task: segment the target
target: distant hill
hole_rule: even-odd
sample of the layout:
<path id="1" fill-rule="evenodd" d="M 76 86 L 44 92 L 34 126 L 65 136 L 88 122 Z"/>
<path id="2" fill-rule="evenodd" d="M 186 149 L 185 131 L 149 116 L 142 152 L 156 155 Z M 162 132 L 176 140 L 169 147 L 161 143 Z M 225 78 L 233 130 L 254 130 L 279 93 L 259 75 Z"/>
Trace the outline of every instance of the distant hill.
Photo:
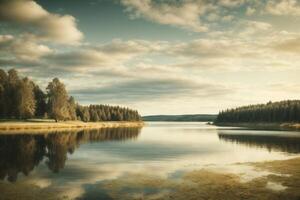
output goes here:
<path id="1" fill-rule="evenodd" d="M 192 114 L 188 115 L 156 115 L 144 116 L 141 118 L 145 121 L 183 121 L 187 122 L 192 121 L 190 122 L 202 121 L 200 122 L 209 121 L 213 121 L 216 119 L 217 115 L 209 114 Z"/>

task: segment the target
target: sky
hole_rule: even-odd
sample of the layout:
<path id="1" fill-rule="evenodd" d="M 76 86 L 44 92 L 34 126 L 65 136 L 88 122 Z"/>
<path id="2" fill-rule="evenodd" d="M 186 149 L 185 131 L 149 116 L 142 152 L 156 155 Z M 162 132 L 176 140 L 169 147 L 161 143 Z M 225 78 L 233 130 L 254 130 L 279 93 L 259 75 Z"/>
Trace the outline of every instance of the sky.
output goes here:
<path id="1" fill-rule="evenodd" d="M 225 109 L 244 105 L 300 98 L 300 1 L 294 0 L 75 0 L 0 0 L 0 68 L 7 70 L 13 68 L 17 69 L 21 75 L 30 77 L 43 88 L 56 76 L 64 82 L 70 94 L 81 104 L 108 104 L 125 106 L 136 109 L 143 115 L 162 114 L 191 114 L 202 113 L 213 114 Z"/>

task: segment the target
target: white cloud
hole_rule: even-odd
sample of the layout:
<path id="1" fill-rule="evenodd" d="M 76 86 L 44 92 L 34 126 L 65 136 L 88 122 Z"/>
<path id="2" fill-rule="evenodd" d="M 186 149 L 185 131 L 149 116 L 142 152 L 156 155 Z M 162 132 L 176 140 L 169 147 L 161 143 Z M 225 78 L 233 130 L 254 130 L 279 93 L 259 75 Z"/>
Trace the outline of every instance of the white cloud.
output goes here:
<path id="1" fill-rule="evenodd" d="M 268 30 L 273 26 L 270 24 L 265 22 L 253 21 L 249 21 L 248 23 L 248 27 L 255 28 L 253 29 L 259 30 L 263 30 L 261 31 Z"/>
<path id="2" fill-rule="evenodd" d="M 212 22 L 215 21 L 219 20 L 220 18 L 220 16 L 216 13 L 211 13 L 207 15 L 207 20 Z"/>
<path id="3" fill-rule="evenodd" d="M 153 42 L 141 40 L 135 40 L 123 41 L 117 39 L 107 44 L 95 46 L 89 45 L 85 45 L 81 46 L 77 49 L 71 51 L 59 52 L 53 53 L 46 57 L 47 62 L 49 62 L 60 67 L 70 68 L 70 70 L 79 69 L 111 67 L 116 67 L 123 66 L 124 63 L 144 54 L 154 52 L 160 52 L 165 46 L 164 42 Z"/>
<path id="4" fill-rule="evenodd" d="M 168 44 L 167 42 L 157 41 L 151 42 L 153 41 L 141 40 L 133 40 L 123 41 L 119 39 L 115 39 L 111 42 L 107 44 L 91 47 L 94 49 L 100 51 L 106 52 L 107 54 L 118 55 L 125 55 L 123 54 L 130 55 L 128 54 L 133 55 L 145 53 L 155 51 L 159 51 L 163 49 Z"/>
<path id="5" fill-rule="evenodd" d="M 256 9 L 251 7 L 247 7 L 246 14 L 248 16 L 249 16 L 253 15 L 256 11 Z"/>
<path id="6" fill-rule="evenodd" d="M 243 45 L 245 44 L 237 40 L 227 39 L 198 39 L 188 42 L 184 42 L 172 45 L 173 46 L 168 48 L 168 53 L 172 55 L 173 54 L 180 56 L 189 57 L 197 57 L 203 59 L 215 58 L 222 57 L 235 57 L 238 55 L 240 55 L 248 49 L 244 48 L 243 50 Z"/>
<path id="7" fill-rule="evenodd" d="M 289 93 L 295 93 L 299 94 L 300 92 L 300 83 L 294 84 L 296 83 L 286 83 L 282 82 L 280 83 L 273 83 L 268 85 L 268 89 L 271 90 L 276 91 L 274 92 Z"/>
<path id="8" fill-rule="evenodd" d="M 52 41 L 65 44 L 71 44 L 78 43 L 82 39 L 83 35 L 77 28 L 76 21 L 74 17 L 70 15 L 61 15 L 50 13 L 44 9 L 38 4 L 34 1 L 30 0 L 12 0 L 8 1 L 0 1 L 0 21 L 7 21 L 12 23 L 23 24 L 27 27 L 26 29 L 29 33 L 34 35 L 38 38 L 47 41 Z M 36 31 L 31 31 L 33 27 Z"/>
<path id="9" fill-rule="evenodd" d="M 290 38 L 274 43 L 272 46 L 273 49 L 279 51 L 283 52 L 287 52 L 296 54 L 300 55 L 299 53 L 300 51 L 300 37 L 295 37 L 297 38 Z"/>
<path id="10" fill-rule="evenodd" d="M 274 0 L 272 1 L 268 1 L 267 5 L 266 3 L 266 9 L 265 7 L 266 12 L 275 15 L 292 15 L 299 16 L 300 14 L 300 6 L 297 0 Z"/>
<path id="11" fill-rule="evenodd" d="M 23 61 L 32 61 L 37 60 L 41 57 L 52 53 L 54 51 L 45 45 L 35 43 L 35 41 L 30 38 L 26 37 L 16 38 L 14 36 L 10 35 L 0 35 L 0 51 L 2 54 L 15 59 Z"/>
<path id="12" fill-rule="evenodd" d="M 181 78 L 176 78 L 176 79 L 167 77 L 161 78 L 154 77 L 142 78 L 137 77 L 133 80 L 111 83 L 98 87 L 92 87 L 70 91 L 73 95 L 77 95 L 81 97 L 81 100 L 98 99 L 105 101 L 109 100 L 112 101 L 115 99 L 119 102 L 119 101 L 126 102 L 147 101 L 154 96 L 156 99 L 163 98 L 172 98 L 177 96 L 184 97 L 188 97 L 192 95 L 195 97 L 208 98 L 219 96 L 225 96 L 230 92 L 234 92 L 233 90 L 228 88 L 223 85 L 216 84 Z"/>
<path id="13" fill-rule="evenodd" d="M 223 16 L 222 19 L 223 21 L 228 22 L 232 21 L 234 18 L 234 16 L 232 15 L 225 15 L 227 16 Z"/>
<path id="14" fill-rule="evenodd" d="M 1 46 L 5 43 L 12 41 L 14 38 L 12 35 L 0 35 L 0 42 Z"/>
<path id="15" fill-rule="evenodd" d="M 258 40 L 260 35 L 265 38 L 268 35 L 273 31 L 272 28 L 273 28 L 272 25 L 266 22 L 260 21 L 242 20 L 240 20 L 239 23 L 239 29 L 241 30 L 237 30 L 235 34 L 239 35 L 241 37 L 247 38 L 253 40 L 253 37 L 255 37 L 257 41 Z"/>
<path id="16" fill-rule="evenodd" d="M 138 18 L 142 17 L 151 21 L 157 22 L 157 23 L 175 26 L 197 32 L 207 31 L 208 28 L 200 21 L 200 16 L 204 14 L 208 10 L 211 5 L 206 4 L 199 0 L 197 1 L 181 1 L 170 3 L 165 2 L 163 3 L 157 3 L 152 0 L 138 0 L 140 1 L 132 0 L 121 0 L 121 4 L 125 6 L 127 11 L 130 13 L 132 18 Z"/>
<path id="17" fill-rule="evenodd" d="M 244 3 L 244 0 L 219 0 L 219 4 L 226 7 L 235 7 L 239 6 Z"/>

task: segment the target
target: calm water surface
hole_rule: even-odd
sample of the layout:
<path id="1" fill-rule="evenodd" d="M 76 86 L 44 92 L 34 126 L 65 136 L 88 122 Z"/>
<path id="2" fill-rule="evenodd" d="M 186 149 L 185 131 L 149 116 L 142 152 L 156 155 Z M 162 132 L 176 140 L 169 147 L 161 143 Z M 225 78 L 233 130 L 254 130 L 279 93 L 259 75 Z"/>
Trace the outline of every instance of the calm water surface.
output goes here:
<path id="1" fill-rule="evenodd" d="M 69 132 L 48 134 L 22 135 L 0 135 L 0 184 L 14 185 L 18 184 L 27 185 L 34 185 L 40 188 L 53 189 L 59 191 L 60 195 L 68 199 L 110 199 L 107 195 L 108 188 L 101 187 L 102 183 L 132 174 L 143 174 L 173 178 L 179 177 L 182 172 L 205 167 L 217 167 L 222 168 L 234 163 L 286 159 L 298 156 L 300 152 L 300 133 L 285 131 L 268 131 L 250 130 L 238 128 L 226 128 L 211 126 L 204 123 L 190 123 L 152 122 L 141 128 L 116 128 L 87 131 Z"/>

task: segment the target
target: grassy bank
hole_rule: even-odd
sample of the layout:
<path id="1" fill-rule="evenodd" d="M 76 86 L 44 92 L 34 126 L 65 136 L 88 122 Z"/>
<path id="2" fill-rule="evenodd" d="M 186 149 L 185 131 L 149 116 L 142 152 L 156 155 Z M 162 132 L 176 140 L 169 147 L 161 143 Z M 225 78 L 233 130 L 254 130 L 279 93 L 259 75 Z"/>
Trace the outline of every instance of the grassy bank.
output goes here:
<path id="1" fill-rule="evenodd" d="M 214 123 L 214 125 L 218 126 L 222 126 L 239 127 L 245 127 L 257 129 L 265 129 L 290 130 L 300 130 L 300 123 Z"/>
<path id="2" fill-rule="evenodd" d="M 50 120 L 32 120 L 28 121 L 4 121 L 0 122 L 0 133 L 7 133 L 12 132 L 16 133 L 20 132 L 24 133 L 24 132 L 45 131 L 58 130 L 81 129 L 93 129 L 99 128 L 122 127 L 134 127 L 143 126 L 144 124 L 143 122 L 121 121 L 117 121 L 97 122 L 93 122 L 71 121 L 67 121 L 57 122 Z"/>

